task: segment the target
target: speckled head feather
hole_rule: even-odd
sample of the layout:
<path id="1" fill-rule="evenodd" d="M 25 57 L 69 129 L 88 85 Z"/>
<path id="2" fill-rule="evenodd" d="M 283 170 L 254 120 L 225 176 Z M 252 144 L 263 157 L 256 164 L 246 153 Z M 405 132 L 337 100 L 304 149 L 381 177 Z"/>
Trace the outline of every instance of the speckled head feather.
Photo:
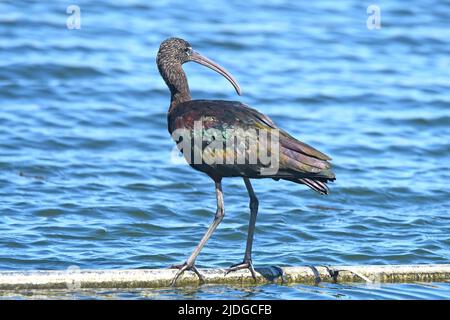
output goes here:
<path id="1" fill-rule="evenodd" d="M 179 38 L 169 38 L 161 42 L 156 61 L 158 69 L 162 77 L 171 91 L 171 104 L 175 104 L 181 102 L 191 100 L 190 92 L 186 76 L 181 66 L 184 63 L 189 61 L 189 57 L 192 52 L 192 46 L 186 41 Z"/>
<path id="2" fill-rule="evenodd" d="M 157 63 L 158 65 L 163 63 L 170 62 L 174 63 L 175 62 L 182 64 L 189 61 L 189 57 L 192 51 L 191 45 L 186 41 L 182 39 L 173 37 L 174 38 L 169 38 L 163 41 L 160 46 L 157 56 Z"/>
<path id="3" fill-rule="evenodd" d="M 191 61 L 198 63 L 211 69 L 225 77 L 234 87 L 237 93 L 241 95 L 241 90 L 237 82 L 227 70 L 215 62 L 193 50 L 189 42 L 179 38 L 170 38 L 163 41 L 160 46 L 157 56 L 156 62 L 160 73 L 169 88 L 171 92 L 171 106 L 181 102 L 187 101 L 191 99 L 189 88 L 185 74 L 182 68 L 182 64 Z"/>

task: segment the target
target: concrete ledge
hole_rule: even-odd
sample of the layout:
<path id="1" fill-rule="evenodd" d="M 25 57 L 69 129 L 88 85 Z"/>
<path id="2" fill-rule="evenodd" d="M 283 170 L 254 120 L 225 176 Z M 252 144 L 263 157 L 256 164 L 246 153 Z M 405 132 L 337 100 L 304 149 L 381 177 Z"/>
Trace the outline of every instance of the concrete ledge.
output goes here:
<path id="1" fill-rule="evenodd" d="M 440 282 L 450 280 L 450 264 L 434 265 L 381 265 L 359 266 L 336 266 L 332 267 L 322 266 L 274 267 L 257 268 L 257 284 L 270 283 L 269 282 L 290 284 L 297 283 L 312 284 L 322 282 L 366 282 L 370 283 L 387 282 Z M 0 271 L 0 290 L 47 289 L 65 289 L 74 290 L 82 288 L 150 288 L 167 287 L 176 273 L 175 269 L 146 269 L 124 270 L 86 270 L 71 269 L 59 271 Z M 204 276 L 207 284 L 255 284 L 248 270 L 242 270 L 225 275 L 224 269 L 199 269 Z M 178 279 L 177 286 L 195 285 L 200 284 L 197 277 L 193 272 L 187 271 Z"/>

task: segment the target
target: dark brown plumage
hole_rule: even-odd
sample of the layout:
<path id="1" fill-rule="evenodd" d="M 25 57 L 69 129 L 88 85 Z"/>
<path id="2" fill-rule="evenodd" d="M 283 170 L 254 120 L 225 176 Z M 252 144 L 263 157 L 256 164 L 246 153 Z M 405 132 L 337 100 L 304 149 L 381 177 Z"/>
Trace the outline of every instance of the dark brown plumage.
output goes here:
<path id="1" fill-rule="evenodd" d="M 255 275 L 251 259 L 251 250 L 258 203 L 249 179 L 271 178 L 277 180 L 282 179 L 305 185 L 322 194 L 328 194 L 327 182 L 335 180 L 335 175 L 331 170 L 330 157 L 310 146 L 296 139 L 283 130 L 277 127 L 270 118 L 240 102 L 215 100 L 192 100 L 186 76 L 182 68 L 183 63 L 193 61 L 206 66 L 221 74 L 231 82 L 239 95 L 240 87 L 231 75 L 222 67 L 194 51 L 189 43 L 182 39 L 171 38 L 162 42 L 157 57 L 158 68 L 171 93 L 171 100 L 168 116 L 168 129 L 179 145 L 187 137 L 194 139 L 196 135 L 202 134 L 201 150 L 204 158 L 199 162 L 192 162 L 195 151 L 194 144 L 180 148 L 191 167 L 210 176 L 215 181 L 218 207 L 214 221 L 201 241 L 185 264 L 181 266 L 173 281 L 173 285 L 184 270 L 194 270 L 202 280 L 202 276 L 195 267 L 194 263 L 199 253 L 223 217 L 224 213 L 221 185 L 221 179 L 225 177 L 242 177 L 249 193 L 251 214 L 246 250 L 243 263 L 231 267 L 229 271 L 247 268 Z M 255 162 L 247 161 L 258 155 L 264 145 L 267 154 L 277 156 L 278 170 L 267 173 L 271 165 L 259 160 Z M 223 141 L 224 145 L 240 140 L 241 145 L 230 148 L 218 149 L 208 148 L 208 146 Z M 278 139 L 277 149 L 270 144 L 263 144 L 262 132 L 272 134 L 270 139 Z M 181 139 L 173 136 L 180 131 L 188 135 Z M 247 160 L 243 163 L 237 164 L 238 157 Z M 207 161 L 208 157 L 216 160 L 212 163 Z M 201 123 L 201 128 L 196 127 L 196 123 Z M 227 159 L 235 160 L 228 163 Z"/>

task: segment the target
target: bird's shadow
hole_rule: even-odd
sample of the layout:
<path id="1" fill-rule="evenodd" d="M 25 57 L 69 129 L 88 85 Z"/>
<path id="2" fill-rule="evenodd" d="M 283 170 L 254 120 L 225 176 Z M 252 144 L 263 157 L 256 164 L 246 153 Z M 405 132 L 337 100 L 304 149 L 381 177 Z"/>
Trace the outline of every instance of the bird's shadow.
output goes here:
<path id="1" fill-rule="evenodd" d="M 281 284 L 285 284 L 289 283 L 284 272 L 282 268 L 277 266 L 270 266 L 268 267 L 263 267 L 255 268 L 255 270 L 263 276 L 267 281 L 272 282 L 278 282 L 278 280 L 281 280 Z M 311 269 L 314 275 L 314 284 L 317 285 L 321 282 L 321 278 L 320 273 L 315 266 L 310 265 L 306 267 L 312 268 Z M 334 278 L 334 274 L 331 273 L 331 270 L 328 270 L 331 276 L 336 283 L 337 279 Z"/>
<path id="2" fill-rule="evenodd" d="M 280 278 L 282 284 L 288 283 L 287 282 L 285 278 L 285 275 L 282 268 L 277 266 L 269 266 L 267 267 L 259 267 L 255 268 L 255 272 L 256 271 L 264 277 L 267 281 L 272 282 L 277 282 Z"/>

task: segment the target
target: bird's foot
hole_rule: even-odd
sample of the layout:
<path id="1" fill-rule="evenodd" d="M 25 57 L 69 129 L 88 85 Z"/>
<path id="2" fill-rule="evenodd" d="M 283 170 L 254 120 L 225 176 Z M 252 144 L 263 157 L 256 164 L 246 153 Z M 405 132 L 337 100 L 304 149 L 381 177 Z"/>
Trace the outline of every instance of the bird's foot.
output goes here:
<path id="1" fill-rule="evenodd" d="M 256 283 L 257 279 L 256 278 L 256 273 L 251 259 L 243 259 L 245 260 L 241 263 L 233 265 L 226 270 L 225 275 L 226 275 L 231 272 L 244 269 L 248 269 L 251 273 L 252 277 Z"/>
<path id="2" fill-rule="evenodd" d="M 179 269 L 178 270 L 175 276 L 172 280 L 170 284 L 173 288 L 175 286 L 176 282 L 181 275 L 187 270 L 193 271 L 198 277 L 200 281 L 200 283 L 204 283 L 205 281 L 204 277 L 198 270 L 195 266 L 194 264 L 189 265 L 186 261 L 184 264 L 178 265 L 173 265 L 169 268 L 175 269 Z"/>

